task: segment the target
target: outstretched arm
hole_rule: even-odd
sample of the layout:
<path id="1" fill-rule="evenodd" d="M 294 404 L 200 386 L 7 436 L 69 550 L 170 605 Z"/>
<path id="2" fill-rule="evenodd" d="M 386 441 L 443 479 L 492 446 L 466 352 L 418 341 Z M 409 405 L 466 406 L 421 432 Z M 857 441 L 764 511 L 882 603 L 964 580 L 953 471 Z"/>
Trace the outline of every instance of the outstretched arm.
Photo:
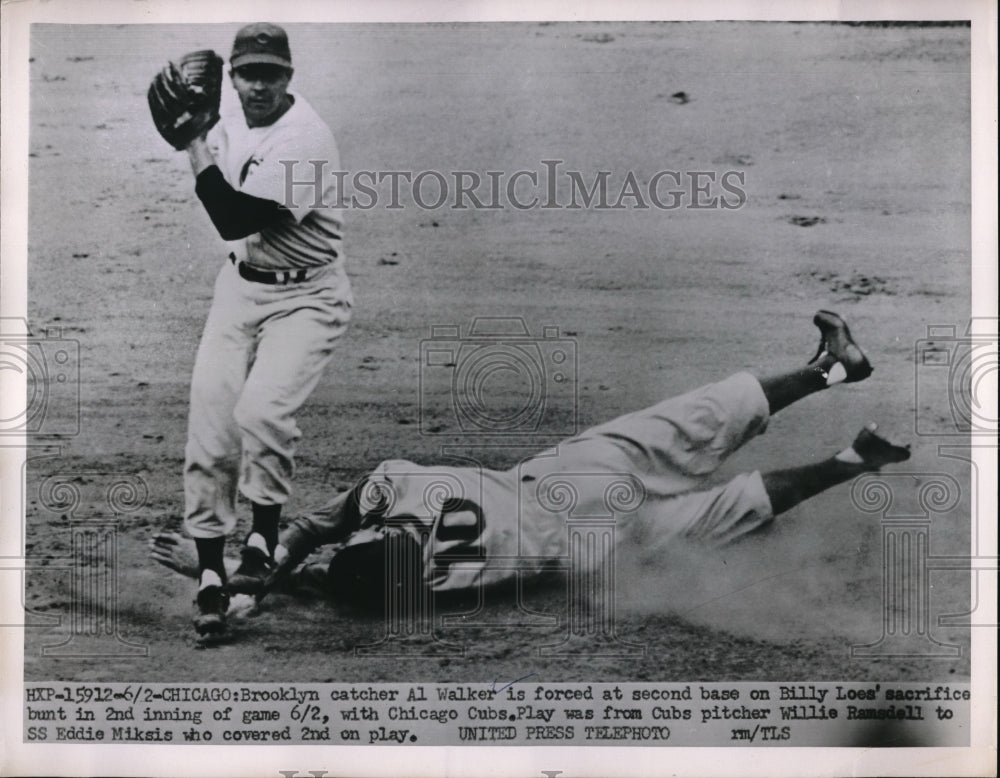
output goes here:
<path id="1" fill-rule="evenodd" d="M 361 525 L 355 488 L 339 494 L 320 509 L 299 516 L 282 532 L 275 552 L 276 568 L 265 584 L 265 591 L 270 591 L 304 560 L 311 553 L 322 545 L 343 541 Z"/>

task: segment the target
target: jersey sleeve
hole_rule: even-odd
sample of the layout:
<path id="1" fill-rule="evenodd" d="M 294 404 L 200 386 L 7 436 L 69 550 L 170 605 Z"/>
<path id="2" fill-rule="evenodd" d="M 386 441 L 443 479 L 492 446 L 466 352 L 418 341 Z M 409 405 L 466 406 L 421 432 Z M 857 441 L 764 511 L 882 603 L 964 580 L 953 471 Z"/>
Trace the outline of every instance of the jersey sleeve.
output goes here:
<path id="1" fill-rule="evenodd" d="M 291 127 L 275 135 L 266 148 L 248 160 L 245 171 L 241 171 L 240 190 L 249 195 L 276 202 L 287 210 L 300 223 L 312 210 L 333 208 L 338 201 L 337 178 L 334 174 L 340 167 L 338 151 L 332 133 L 320 122 L 300 127 Z"/>

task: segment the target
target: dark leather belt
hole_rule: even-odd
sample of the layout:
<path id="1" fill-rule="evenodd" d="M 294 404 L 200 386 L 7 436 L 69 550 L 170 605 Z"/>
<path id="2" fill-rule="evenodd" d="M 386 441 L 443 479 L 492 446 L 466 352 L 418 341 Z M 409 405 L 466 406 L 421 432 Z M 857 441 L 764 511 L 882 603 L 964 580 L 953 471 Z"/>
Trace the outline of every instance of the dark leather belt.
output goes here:
<path id="1" fill-rule="evenodd" d="M 298 283 L 307 279 L 308 269 L 301 269 L 282 271 L 262 271 L 251 267 L 242 262 L 238 262 L 234 253 L 230 253 L 229 258 L 236 267 L 240 276 L 247 281 L 273 285 L 285 285 L 291 283 Z"/>

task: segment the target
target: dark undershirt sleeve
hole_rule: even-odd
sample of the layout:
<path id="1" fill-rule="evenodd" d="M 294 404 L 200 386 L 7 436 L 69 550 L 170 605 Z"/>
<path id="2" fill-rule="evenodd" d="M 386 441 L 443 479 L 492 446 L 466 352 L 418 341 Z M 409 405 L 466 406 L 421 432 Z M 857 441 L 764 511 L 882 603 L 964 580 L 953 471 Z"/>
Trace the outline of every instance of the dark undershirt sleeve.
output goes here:
<path id="1" fill-rule="evenodd" d="M 361 517 L 357 500 L 357 490 L 337 494 L 329 503 L 314 511 L 303 513 L 295 518 L 281 536 L 281 543 L 297 562 L 322 545 L 343 542 L 360 527 Z"/>
<path id="2" fill-rule="evenodd" d="M 279 203 L 240 192 L 236 190 L 227 182 L 218 166 L 212 165 L 201 172 L 196 179 L 196 193 L 203 204 L 211 220 L 224 240 L 235 240 L 258 232 L 277 221 L 286 210 Z"/>

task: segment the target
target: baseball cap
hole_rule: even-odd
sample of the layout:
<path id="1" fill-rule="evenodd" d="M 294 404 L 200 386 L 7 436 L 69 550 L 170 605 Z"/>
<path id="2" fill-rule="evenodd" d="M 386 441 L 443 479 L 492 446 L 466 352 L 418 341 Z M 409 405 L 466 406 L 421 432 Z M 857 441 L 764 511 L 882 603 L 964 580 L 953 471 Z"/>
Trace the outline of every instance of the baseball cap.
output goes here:
<path id="1" fill-rule="evenodd" d="M 268 23 L 255 23 L 243 27 L 237 32 L 234 42 L 230 62 L 232 69 L 251 64 L 272 64 L 292 68 L 291 56 L 287 34 L 281 27 Z"/>

